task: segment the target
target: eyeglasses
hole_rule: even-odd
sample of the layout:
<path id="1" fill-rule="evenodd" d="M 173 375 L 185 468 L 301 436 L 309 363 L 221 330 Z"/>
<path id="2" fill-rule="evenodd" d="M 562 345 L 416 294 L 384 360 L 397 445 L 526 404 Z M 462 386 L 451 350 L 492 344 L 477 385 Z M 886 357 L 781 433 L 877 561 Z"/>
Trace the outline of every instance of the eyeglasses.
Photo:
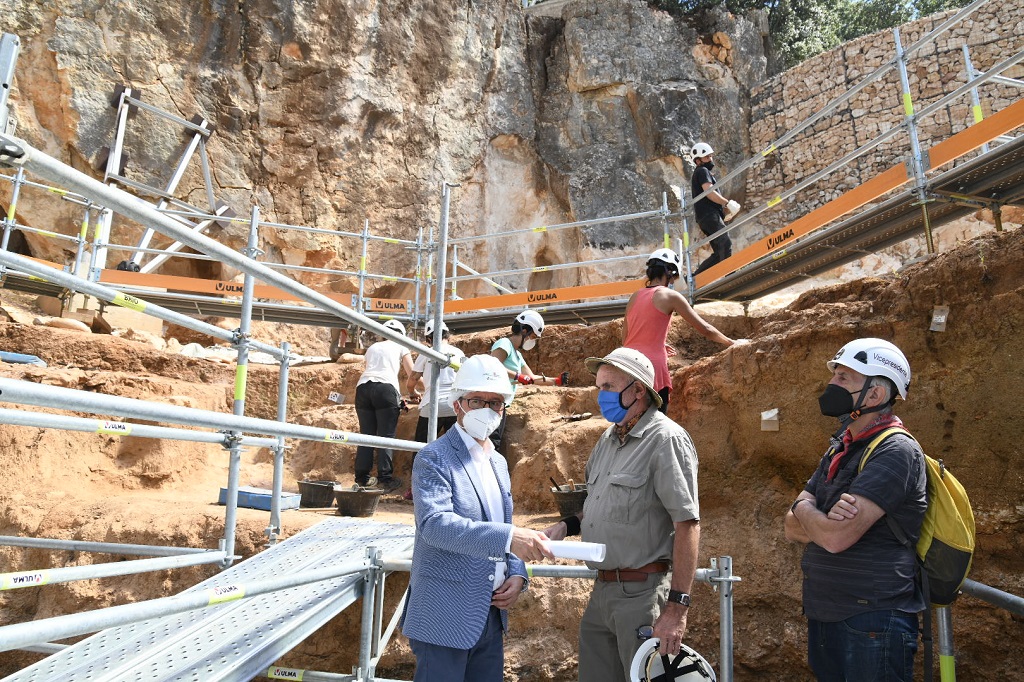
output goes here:
<path id="1" fill-rule="evenodd" d="M 505 406 L 504 401 L 502 400 L 485 400 L 477 398 L 461 398 L 472 409 L 481 409 L 485 407 L 489 408 L 496 412 L 502 412 Z"/>

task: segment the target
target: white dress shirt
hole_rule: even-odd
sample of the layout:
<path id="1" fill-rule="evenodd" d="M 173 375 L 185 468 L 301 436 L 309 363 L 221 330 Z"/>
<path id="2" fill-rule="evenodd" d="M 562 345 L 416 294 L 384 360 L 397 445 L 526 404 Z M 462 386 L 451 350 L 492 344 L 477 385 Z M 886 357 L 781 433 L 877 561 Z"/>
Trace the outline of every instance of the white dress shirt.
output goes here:
<path id="1" fill-rule="evenodd" d="M 497 523 L 504 523 L 504 512 L 502 494 L 489 458 L 495 451 L 493 445 L 489 439 L 485 439 L 483 446 L 469 435 L 458 423 L 456 429 L 466 445 L 471 457 L 470 475 L 480 492 L 483 499 L 485 513 L 489 521 Z M 493 586 L 495 590 L 504 583 L 508 570 L 507 561 L 496 561 Z M 504 552 L 509 552 L 512 536 L 510 528 Z"/>

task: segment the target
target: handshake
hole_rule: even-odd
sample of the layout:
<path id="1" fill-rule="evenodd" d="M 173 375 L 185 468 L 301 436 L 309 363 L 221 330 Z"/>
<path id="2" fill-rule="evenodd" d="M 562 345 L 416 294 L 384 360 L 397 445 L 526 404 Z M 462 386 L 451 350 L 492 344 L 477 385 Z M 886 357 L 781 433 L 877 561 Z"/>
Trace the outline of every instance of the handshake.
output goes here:
<path id="1" fill-rule="evenodd" d="M 555 386 L 563 386 L 568 385 L 569 378 L 569 374 L 566 370 L 550 380 Z M 535 383 L 536 379 L 532 376 L 520 373 L 515 375 L 515 381 L 522 385 L 530 385 Z M 545 375 L 541 375 L 544 383 L 548 383 L 549 379 Z"/>

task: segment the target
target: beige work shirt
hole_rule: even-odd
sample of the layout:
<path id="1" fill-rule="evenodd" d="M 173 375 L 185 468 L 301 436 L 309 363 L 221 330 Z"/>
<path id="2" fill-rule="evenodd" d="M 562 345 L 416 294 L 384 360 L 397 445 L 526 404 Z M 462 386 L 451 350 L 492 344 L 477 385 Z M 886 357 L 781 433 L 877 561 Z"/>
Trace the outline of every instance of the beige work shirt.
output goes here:
<path id="1" fill-rule="evenodd" d="M 588 567 L 597 569 L 638 568 L 653 561 L 671 561 L 675 523 L 699 518 L 696 451 L 689 434 L 680 426 L 652 406 L 627 435 L 625 443 L 620 444 L 613 425 L 601 436 L 591 453 L 586 468 L 588 494 L 584 504 L 581 534 L 585 542 L 605 543 L 607 550 L 604 562 L 587 562 Z"/>

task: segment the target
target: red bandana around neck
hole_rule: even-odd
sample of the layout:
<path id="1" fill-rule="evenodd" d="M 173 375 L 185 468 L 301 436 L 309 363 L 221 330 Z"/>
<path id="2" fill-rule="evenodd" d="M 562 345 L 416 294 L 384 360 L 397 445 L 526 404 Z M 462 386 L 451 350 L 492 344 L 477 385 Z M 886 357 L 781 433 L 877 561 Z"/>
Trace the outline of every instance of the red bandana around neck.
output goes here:
<path id="1" fill-rule="evenodd" d="M 870 438 L 887 428 L 903 426 L 902 421 L 895 415 L 890 413 L 878 417 L 864 430 L 856 437 L 855 439 L 848 428 L 843 434 L 842 449 L 833 454 L 828 470 L 827 481 L 832 481 L 838 470 L 842 461 L 849 450 L 849 445 L 855 440 L 859 441 Z"/>

